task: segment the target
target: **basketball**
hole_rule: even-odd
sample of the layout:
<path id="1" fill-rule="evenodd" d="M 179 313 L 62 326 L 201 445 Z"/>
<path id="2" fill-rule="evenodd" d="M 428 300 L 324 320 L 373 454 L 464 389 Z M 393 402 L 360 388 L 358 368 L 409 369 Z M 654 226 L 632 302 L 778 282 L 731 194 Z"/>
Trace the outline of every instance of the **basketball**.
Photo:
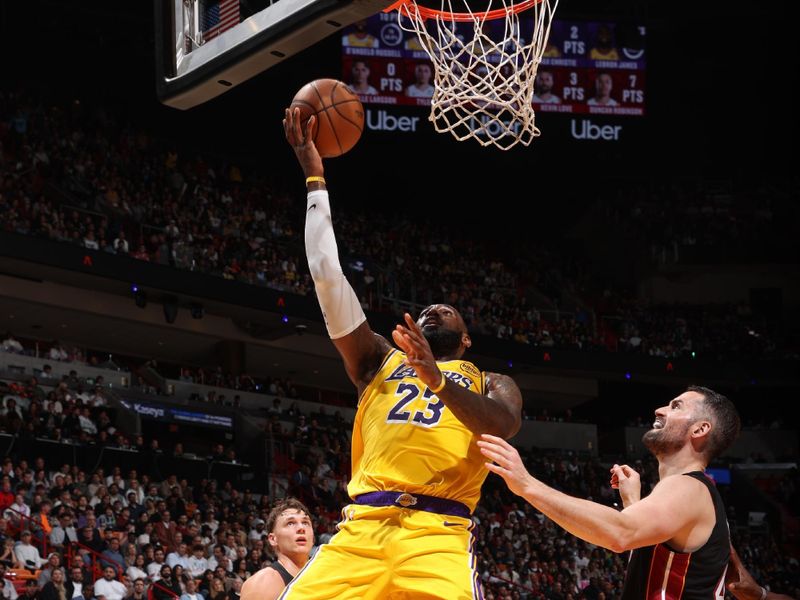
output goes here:
<path id="1" fill-rule="evenodd" d="M 292 110 L 297 107 L 301 112 L 301 122 L 304 133 L 307 121 L 313 115 L 317 115 L 312 134 L 314 142 L 322 158 L 337 157 L 352 149 L 361 136 L 364 125 L 364 109 L 358 97 L 344 82 L 333 79 L 317 79 L 303 86 L 297 93 L 291 103 Z"/>

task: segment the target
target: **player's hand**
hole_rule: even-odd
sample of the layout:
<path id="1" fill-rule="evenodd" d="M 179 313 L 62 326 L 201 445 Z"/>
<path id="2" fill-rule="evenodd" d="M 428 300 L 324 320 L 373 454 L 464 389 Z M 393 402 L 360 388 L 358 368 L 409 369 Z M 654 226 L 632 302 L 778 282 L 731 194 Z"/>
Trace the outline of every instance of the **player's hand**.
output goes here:
<path id="1" fill-rule="evenodd" d="M 610 469 L 611 475 L 611 488 L 618 489 L 623 503 L 623 507 L 627 507 L 641 499 L 641 483 L 639 473 L 628 465 L 620 465 L 616 464 Z"/>
<path id="2" fill-rule="evenodd" d="M 533 478 L 524 466 L 518 451 L 502 438 L 487 434 L 482 434 L 481 439 L 477 443 L 483 455 L 493 461 L 485 463 L 486 468 L 501 476 L 505 481 L 511 492 L 524 497 L 525 490 L 528 484 Z"/>
<path id="3" fill-rule="evenodd" d="M 762 588 L 753 578 L 743 564 L 735 549 L 731 546 L 731 555 L 726 575 L 726 586 L 733 596 L 738 600 L 760 600 L 761 596 Z"/>
<path id="4" fill-rule="evenodd" d="M 304 132 L 300 119 L 300 108 L 286 108 L 283 124 L 286 139 L 293 149 L 306 177 L 315 176 L 323 176 L 324 170 L 321 158 L 313 141 L 313 127 L 317 117 L 313 115 L 308 119 Z"/>
<path id="5" fill-rule="evenodd" d="M 405 364 L 414 368 L 418 377 L 430 388 L 435 389 L 441 382 L 442 375 L 431 349 L 421 330 L 409 313 L 404 313 L 404 320 L 407 325 L 398 324 L 392 332 L 392 337 L 396 344 L 406 355 Z"/>

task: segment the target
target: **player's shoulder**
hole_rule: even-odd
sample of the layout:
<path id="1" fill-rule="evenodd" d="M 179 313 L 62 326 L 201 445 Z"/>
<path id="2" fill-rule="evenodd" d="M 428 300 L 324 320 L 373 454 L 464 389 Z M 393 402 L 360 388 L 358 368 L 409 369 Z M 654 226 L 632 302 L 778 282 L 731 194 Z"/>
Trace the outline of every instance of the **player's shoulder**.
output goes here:
<path id="1" fill-rule="evenodd" d="M 263 594 L 277 585 L 282 588 L 285 584 L 281 575 L 276 569 L 270 566 L 261 569 L 246 579 L 241 589 L 241 596 L 242 600 L 257 600 L 262 598 Z"/>
<path id="2" fill-rule="evenodd" d="M 484 372 L 485 387 L 487 392 L 508 392 L 519 393 L 519 388 L 513 378 L 505 374 L 493 372 Z"/>
<path id="3" fill-rule="evenodd" d="M 660 478 L 654 489 L 662 492 L 667 491 L 674 493 L 697 493 L 702 491 L 706 486 L 696 477 L 688 473 L 674 473 Z"/>

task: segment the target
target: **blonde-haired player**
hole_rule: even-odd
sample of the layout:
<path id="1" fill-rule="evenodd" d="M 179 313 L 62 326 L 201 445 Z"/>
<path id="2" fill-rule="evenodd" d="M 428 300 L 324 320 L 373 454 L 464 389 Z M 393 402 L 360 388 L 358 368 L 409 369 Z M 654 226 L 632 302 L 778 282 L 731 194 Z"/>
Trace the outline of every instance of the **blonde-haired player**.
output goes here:
<path id="1" fill-rule="evenodd" d="M 462 357 L 472 343 L 461 315 L 452 306 L 437 303 L 424 309 L 416 321 L 407 313 L 391 335 L 398 348 L 370 329 L 360 304 L 340 265 L 322 163 L 311 137 L 313 117 L 303 132 L 298 111 L 285 111 L 284 131 L 306 176 L 308 189 L 305 240 L 310 270 L 329 333 L 359 394 L 359 403 L 352 434 L 352 477 L 347 490 L 354 503 L 345 506 L 338 533 L 321 548 L 280 597 L 287 600 L 407 598 L 461 600 L 482 597 L 475 565 L 471 517 L 487 472 L 476 441 L 482 432 L 510 438 L 520 429 L 521 395 L 518 386 L 507 376 L 483 372 Z"/>
<path id="2" fill-rule="evenodd" d="M 314 533 L 308 509 L 298 499 L 288 498 L 279 502 L 270 512 L 267 519 L 268 542 L 277 558 L 271 565 L 256 572 L 244 582 L 241 591 L 241 600 L 274 600 L 280 596 L 286 586 L 307 562 L 314 543 Z"/>

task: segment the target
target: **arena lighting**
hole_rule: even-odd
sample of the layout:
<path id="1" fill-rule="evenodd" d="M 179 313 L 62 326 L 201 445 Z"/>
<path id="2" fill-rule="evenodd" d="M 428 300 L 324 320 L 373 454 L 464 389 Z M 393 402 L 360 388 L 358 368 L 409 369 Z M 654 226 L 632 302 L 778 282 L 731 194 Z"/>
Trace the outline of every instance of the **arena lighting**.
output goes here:
<path id="1" fill-rule="evenodd" d="M 190 312 L 193 319 L 202 319 L 204 315 L 204 308 L 202 304 L 196 303 L 192 303 L 190 306 Z"/>
<path id="2" fill-rule="evenodd" d="M 162 301 L 163 305 L 164 316 L 167 323 L 172 324 L 176 319 L 178 310 L 177 297 L 169 295 L 164 297 Z"/>
<path id="3" fill-rule="evenodd" d="M 630 372 L 626 372 L 625 375 L 625 379 L 627 380 L 631 380 L 632 377 Z"/>
<path id="4" fill-rule="evenodd" d="M 289 321 L 289 319 L 287 315 L 283 315 L 281 319 L 283 323 L 288 323 Z"/>

